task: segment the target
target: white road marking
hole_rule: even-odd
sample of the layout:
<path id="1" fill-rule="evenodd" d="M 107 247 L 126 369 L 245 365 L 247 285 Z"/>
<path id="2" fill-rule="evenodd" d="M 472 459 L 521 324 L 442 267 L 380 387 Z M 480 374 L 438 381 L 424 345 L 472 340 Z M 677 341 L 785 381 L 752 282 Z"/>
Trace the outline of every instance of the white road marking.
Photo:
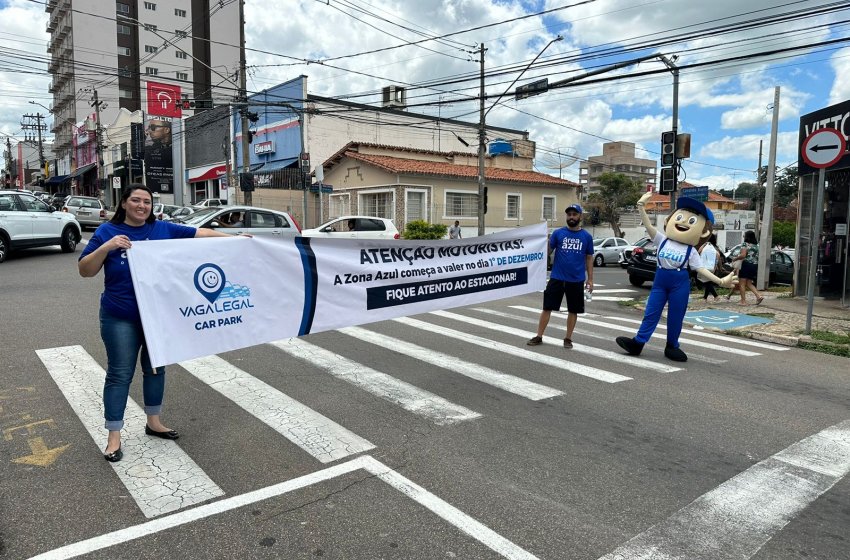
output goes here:
<path id="1" fill-rule="evenodd" d="M 750 468 L 698 498 L 665 520 L 635 537 L 599 560 L 670 560 L 683 558 L 709 560 L 745 560 L 756 554 L 762 546 L 810 504 L 850 472 L 850 420 L 846 420 L 802 440 Z"/>
<path id="2" fill-rule="evenodd" d="M 693 344 L 701 348 L 717 350 L 725 353 L 751 357 L 760 355 L 760 353 L 735 348 L 686 338 L 679 337 L 679 343 Z M 598 326 L 612 330 L 631 333 L 632 335 L 636 334 L 636 329 L 633 328 L 590 319 L 582 319 L 585 324 Z M 539 309 L 523 306 L 510 306 L 511 308 L 530 312 L 539 313 Z M 652 334 L 652 338 L 661 339 L 666 341 L 666 337 L 656 332 Z M 553 315 L 565 318 L 568 314 L 553 312 Z M 730 337 L 726 340 L 730 344 L 738 340 Z M 689 331 L 688 334 L 696 334 Z M 625 357 L 625 354 L 620 355 Z"/>
<path id="3" fill-rule="evenodd" d="M 209 356 L 179 363 L 184 369 L 295 444 L 324 464 L 375 448 L 372 443 L 348 430 L 326 417 L 217 356 Z"/>
<path id="4" fill-rule="evenodd" d="M 392 320 L 400 323 L 434 333 L 438 333 L 451 338 L 518 357 L 525 360 L 538 362 L 555 368 L 572 372 L 587 377 L 601 381 L 612 383 L 631 380 L 632 378 L 597 368 L 591 367 L 520 348 L 502 344 L 498 344 L 491 340 L 416 319 L 405 317 Z"/>
<path id="5" fill-rule="evenodd" d="M 736 344 L 761 348 L 778 351 L 787 351 L 789 348 L 785 346 L 761 342 L 749 339 L 714 333 L 699 331 L 695 331 L 683 329 L 689 336 L 695 336 L 736 343 Z M 614 316 L 606 316 L 605 319 L 616 320 L 636 324 L 641 324 L 640 320 Z M 659 324 L 658 329 L 667 329 L 666 325 Z"/>
<path id="6" fill-rule="evenodd" d="M 638 290 L 622 288 L 602 289 L 598 289 L 594 286 L 593 294 L 595 300 L 596 294 L 620 293 L 637 293 Z"/>
<path id="7" fill-rule="evenodd" d="M 381 480 L 428 509 L 461 531 L 509 560 L 536 560 L 537 557 L 526 551 L 448 503 L 370 456 L 362 457 L 284 482 L 137 525 L 118 530 L 52 550 L 36 556 L 30 560 L 59 560 L 77 557 L 159 533 L 163 531 L 198 521 L 333 479 L 361 469 Z"/>
<path id="8" fill-rule="evenodd" d="M 683 368 L 655 362 L 642 358 L 624 355 L 619 352 L 605 350 L 573 342 L 573 351 L 612 360 L 632 366 L 667 373 L 679 371 Z M 530 338 L 528 331 L 490 322 L 445 311 L 435 311 L 430 314 L 444 317 L 500 332 L 525 338 Z M 563 339 L 544 336 L 544 342 L 548 344 L 563 345 Z"/>
<path id="9" fill-rule="evenodd" d="M 533 318 L 516 315 L 496 310 L 485 308 L 473 308 L 474 311 L 534 325 L 538 325 L 538 320 Z M 728 362 L 724 359 L 719 359 L 688 352 L 688 356 L 689 360 L 700 361 L 716 365 L 719 365 Z M 583 337 L 598 339 L 613 342 L 610 336 L 598 334 L 582 330 L 579 334 Z M 663 351 L 664 347 L 659 345 L 647 344 L 646 347 Z M 599 316 L 587 313 L 581 317 L 592 316 Z M 583 319 L 578 322 L 580 326 Z"/>
<path id="10" fill-rule="evenodd" d="M 119 462 L 110 464 L 146 517 L 155 517 L 223 495 L 223 490 L 209 478 L 199 466 L 174 441 L 145 436 L 142 427 L 147 423 L 144 411 L 130 398 L 125 409 L 125 421 L 133 430 L 122 430 L 122 449 L 125 457 Z M 37 354 L 97 445 L 105 444 L 106 432 L 103 426 L 103 412 L 102 395 L 105 371 L 80 345 L 37 350 Z"/>
<path id="11" fill-rule="evenodd" d="M 630 301 L 634 299 L 633 297 L 609 296 L 597 296 L 594 290 L 593 301 L 586 304 L 586 307 L 591 305 L 595 302 L 604 301 L 610 301 L 614 302 L 625 301 Z"/>
<path id="12" fill-rule="evenodd" d="M 508 374 L 434 350 L 413 344 L 399 339 L 357 327 L 349 327 L 337 330 L 339 332 L 431 364 L 451 372 L 460 374 L 476 380 L 499 388 L 505 391 L 536 401 L 562 395 L 562 391 L 555 389 Z"/>
<path id="13" fill-rule="evenodd" d="M 437 395 L 351 360 L 339 354 L 329 351 L 298 338 L 292 338 L 269 343 L 283 351 L 312 365 L 323 369 L 333 376 L 350 383 L 376 396 L 412 412 L 426 417 L 436 424 L 445 425 L 481 417 L 481 414 L 451 402 Z"/>

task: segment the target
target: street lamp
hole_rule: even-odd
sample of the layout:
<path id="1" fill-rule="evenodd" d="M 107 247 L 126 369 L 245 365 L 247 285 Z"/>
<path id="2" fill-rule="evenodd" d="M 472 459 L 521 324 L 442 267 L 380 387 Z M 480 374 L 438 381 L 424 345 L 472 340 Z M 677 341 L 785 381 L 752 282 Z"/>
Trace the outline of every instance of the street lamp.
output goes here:
<path id="1" fill-rule="evenodd" d="M 485 96 L 484 91 L 484 45 L 480 46 L 480 62 L 481 66 L 480 87 L 480 107 L 479 130 L 478 161 L 479 172 L 478 183 L 478 235 L 482 236 L 485 232 L 485 190 L 486 186 L 485 175 L 486 133 L 486 116 L 511 89 L 514 85 L 548 48 L 554 43 L 564 39 L 559 35 L 548 43 L 522 71 L 488 109 L 484 109 Z"/>

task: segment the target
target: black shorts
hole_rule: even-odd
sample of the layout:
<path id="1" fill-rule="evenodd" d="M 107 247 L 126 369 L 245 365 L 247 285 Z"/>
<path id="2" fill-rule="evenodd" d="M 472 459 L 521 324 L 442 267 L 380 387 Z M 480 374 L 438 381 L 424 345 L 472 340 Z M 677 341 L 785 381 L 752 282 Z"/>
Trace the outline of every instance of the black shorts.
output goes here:
<path id="1" fill-rule="evenodd" d="M 741 265 L 741 268 L 739 272 L 739 278 L 744 279 L 748 279 L 756 282 L 758 269 L 757 265 L 744 260 Z"/>
<path id="2" fill-rule="evenodd" d="M 566 296 L 568 312 L 573 313 L 580 314 L 585 312 L 584 299 L 584 282 L 570 282 L 553 279 L 548 280 L 544 293 L 544 301 L 543 310 L 556 311 L 560 309 L 564 296 Z"/>

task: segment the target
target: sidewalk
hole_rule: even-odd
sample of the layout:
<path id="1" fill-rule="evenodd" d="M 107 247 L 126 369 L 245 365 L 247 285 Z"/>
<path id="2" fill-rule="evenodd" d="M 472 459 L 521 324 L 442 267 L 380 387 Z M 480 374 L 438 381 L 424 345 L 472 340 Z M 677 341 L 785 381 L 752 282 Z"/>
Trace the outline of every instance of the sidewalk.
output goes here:
<path id="1" fill-rule="evenodd" d="M 705 301 L 698 295 L 693 293 L 687 310 L 720 309 L 765 317 L 773 321 L 768 324 L 749 326 L 731 331 L 752 338 L 796 347 L 802 341 L 810 341 L 810 337 L 802 333 L 805 329 L 808 301 L 803 297 L 789 297 L 789 292 L 773 292 L 763 291 L 764 301 L 756 307 L 753 295 L 748 293 L 748 306 L 739 305 L 740 298 L 736 293 L 729 302 L 723 295 L 713 301 Z M 850 308 L 841 306 L 841 300 L 814 299 L 811 329 L 815 331 L 825 331 L 845 334 L 850 333 Z"/>

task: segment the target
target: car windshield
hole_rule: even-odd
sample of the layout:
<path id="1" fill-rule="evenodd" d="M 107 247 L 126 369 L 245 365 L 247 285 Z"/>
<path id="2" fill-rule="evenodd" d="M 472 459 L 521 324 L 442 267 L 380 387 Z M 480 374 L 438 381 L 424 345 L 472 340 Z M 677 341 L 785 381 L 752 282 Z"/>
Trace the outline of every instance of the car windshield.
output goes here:
<path id="1" fill-rule="evenodd" d="M 218 208 L 205 208 L 194 213 L 182 220 L 182 223 L 189 225 L 198 225 L 202 223 L 211 216 L 216 213 L 221 209 Z"/>
<path id="2" fill-rule="evenodd" d="M 597 246 L 602 244 L 605 240 L 604 238 L 599 238 L 597 239 L 593 239 L 593 246 Z"/>

